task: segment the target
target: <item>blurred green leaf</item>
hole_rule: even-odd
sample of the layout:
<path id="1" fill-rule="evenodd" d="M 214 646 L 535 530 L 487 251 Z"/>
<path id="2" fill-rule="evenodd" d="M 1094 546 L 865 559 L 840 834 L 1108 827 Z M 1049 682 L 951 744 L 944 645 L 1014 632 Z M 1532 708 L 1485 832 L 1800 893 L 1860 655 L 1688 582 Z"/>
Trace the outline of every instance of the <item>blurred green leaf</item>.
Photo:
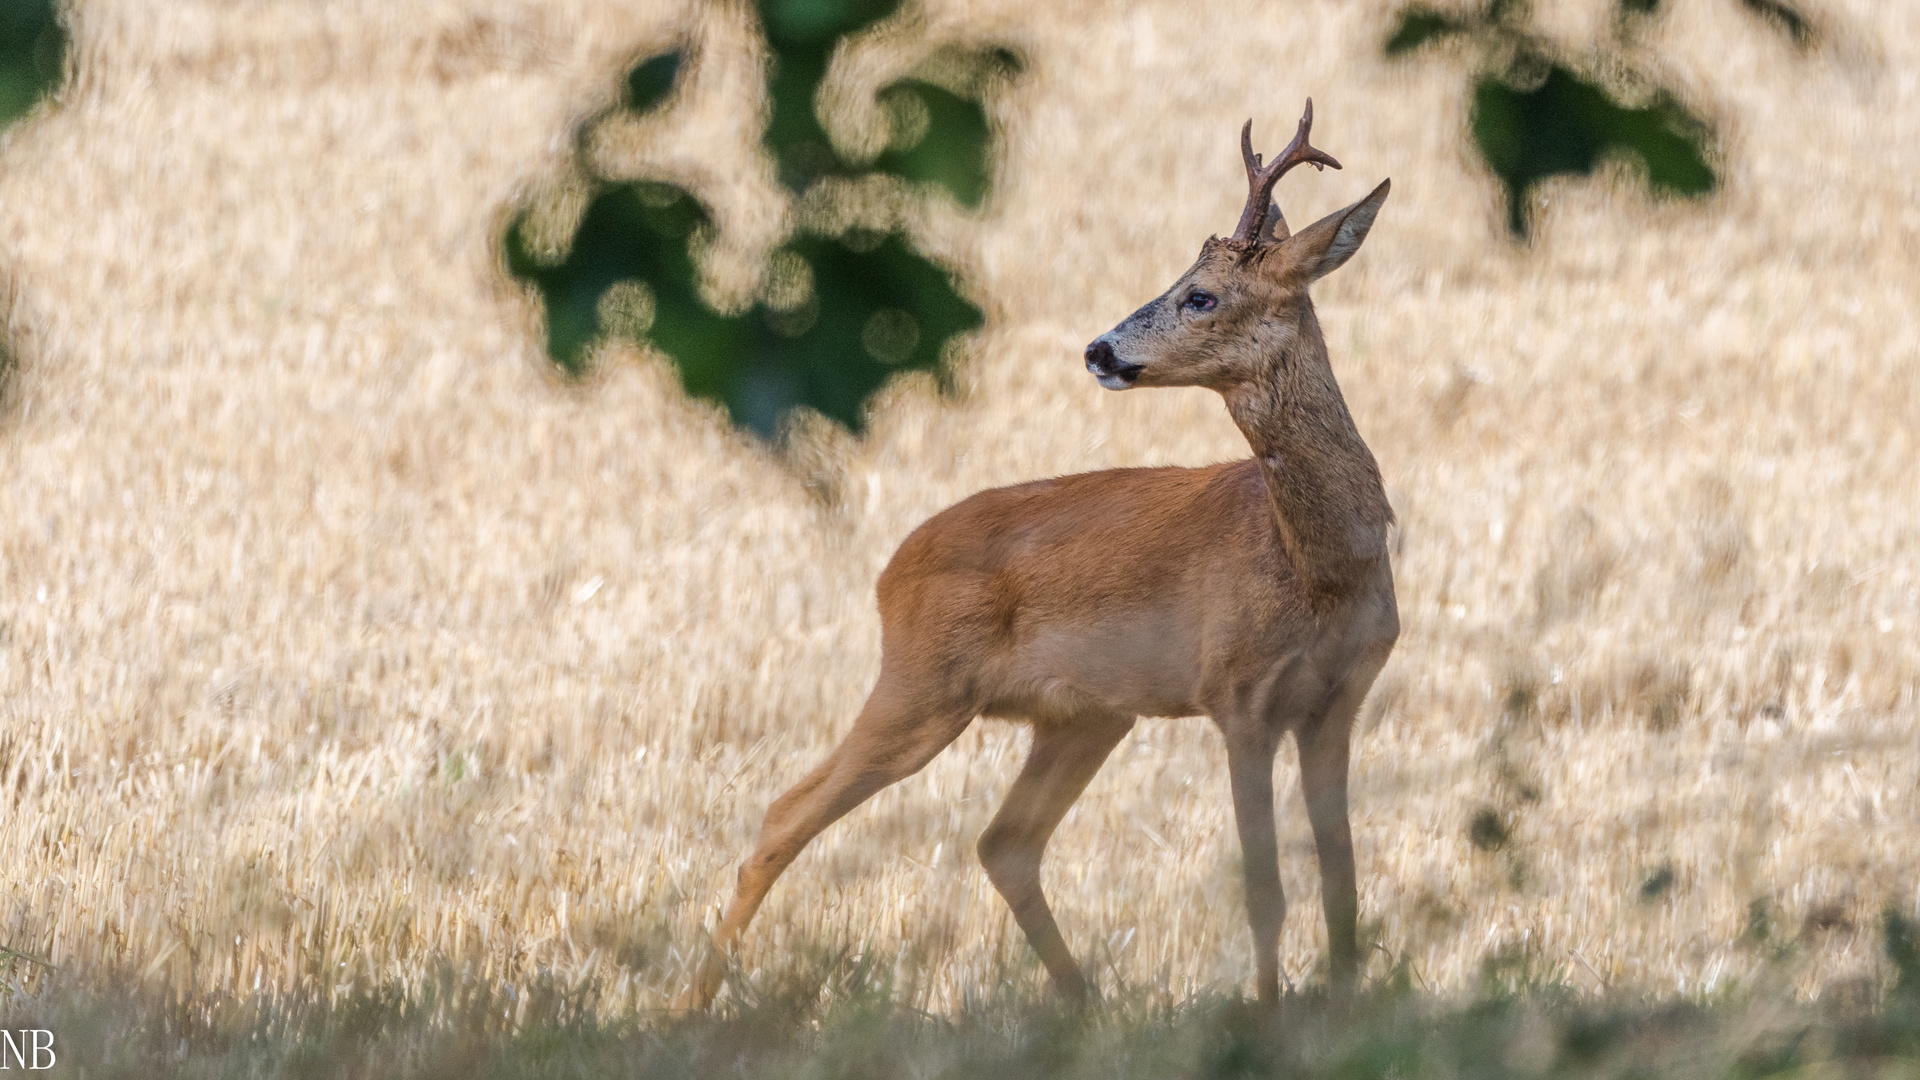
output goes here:
<path id="1" fill-rule="evenodd" d="M 1472 141 L 1504 186 L 1511 232 L 1523 238 L 1529 231 L 1528 193 L 1541 179 L 1558 174 L 1590 174 L 1607 154 L 1626 153 L 1645 163 L 1647 184 L 1657 192 L 1696 197 L 1712 192 L 1719 182 L 1709 158 L 1714 139 L 1708 126 L 1666 89 L 1655 90 L 1648 104 L 1635 108 L 1617 100 L 1605 85 L 1583 77 L 1561 60 L 1566 52 L 1532 30 L 1530 0 L 1484 0 L 1479 10 L 1460 16 L 1417 1 L 1400 9 L 1395 29 L 1382 46 L 1388 56 L 1403 55 L 1451 34 L 1473 38 L 1482 68 L 1470 85 Z M 1585 71 L 1619 71 L 1635 82 L 1644 80 L 1642 33 L 1663 9 L 1662 0 L 1615 0 L 1617 11 L 1610 36 L 1580 65 Z M 1794 0 L 1736 0 L 1748 12 L 1773 24 L 1804 51 L 1820 43 L 1821 29 Z"/>
<path id="2" fill-rule="evenodd" d="M 1897 907 L 1890 905 L 1883 910 L 1882 917 L 1884 945 L 1885 952 L 1896 973 L 1895 992 L 1901 994 L 1920 998 L 1920 926 L 1904 917 Z"/>
<path id="3" fill-rule="evenodd" d="M 1532 0 L 1490 0 L 1486 10 L 1485 23 L 1511 30 L 1523 29 L 1532 16 Z"/>
<path id="4" fill-rule="evenodd" d="M 682 53 L 677 50 L 655 56 L 641 62 L 626 77 L 625 105 L 636 112 L 650 111 L 664 102 L 673 91 L 683 58 Z"/>
<path id="5" fill-rule="evenodd" d="M 769 40 L 776 53 L 782 55 L 794 51 L 830 50 L 838 38 L 859 31 L 892 14 L 898 6 L 899 0 L 761 0 L 760 9 L 761 19 Z"/>
<path id="6" fill-rule="evenodd" d="M 598 308 L 603 294 L 618 281 L 643 281 L 652 291 L 656 308 L 651 334 L 669 352 L 683 353 L 694 362 L 715 349 L 723 350 L 734 336 L 728 320 L 713 314 L 699 297 L 697 269 L 687 247 L 694 230 L 710 221 L 709 213 L 692 196 L 669 185 L 645 182 L 608 186 L 590 202 L 564 261 L 546 266 L 535 258 L 524 234 L 524 218 L 511 227 L 506 240 L 509 271 L 535 284 L 546 304 L 549 354 L 570 374 L 585 371 L 587 347 L 603 329 Z"/>
<path id="7" fill-rule="evenodd" d="M 1497 77 L 1484 77 L 1473 90 L 1472 129 L 1476 145 L 1507 190 L 1510 228 L 1521 237 L 1528 233 L 1526 198 L 1533 185 L 1546 177 L 1564 173 L 1590 174 L 1606 153 L 1619 150 L 1635 154 L 1646 163 L 1649 185 L 1675 194 L 1694 197 L 1712 191 L 1718 180 L 1703 154 L 1705 126 L 1664 93 L 1646 107 L 1635 109 L 1620 105 L 1600 86 L 1586 81 L 1560 64 L 1549 64 L 1546 78 L 1532 89 L 1518 89 Z"/>
<path id="8" fill-rule="evenodd" d="M 958 294 L 947 274 L 896 235 L 798 236 L 781 250 L 807 267 L 812 289 L 797 311 L 775 311 L 763 303 L 737 316 L 716 312 L 699 296 L 697 266 L 687 248 L 694 231 L 709 222 L 709 214 L 692 196 L 668 185 L 644 183 L 610 186 L 591 202 L 566 259 L 546 267 L 533 258 L 519 222 L 507 234 L 509 269 L 535 285 L 545 301 L 551 355 L 570 373 L 584 372 L 591 342 L 616 328 L 606 326 L 601 302 L 615 285 L 628 281 L 644 283 L 653 301 L 647 340 L 674 361 L 688 394 L 724 405 L 735 423 L 772 438 L 786 412 L 799 405 L 810 406 L 857 431 L 863 426 L 865 401 L 893 374 L 906 370 L 940 371 L 944 347 L 954 336 L 981 325 L 981 312 Z"/>
<path id="9" fill-rule="evenodd" d="M 692 244 L 713 217 L 695 196 L 671 184 L 599 180 L 569 244 L 536 244 L 526 212 L 511 224 L 504 241 L 508 269 L 540 291 L 547 319 L 549 353 L 570 374 L 584 373 L 595 341 L 610 337 L 642 338 L 673 361 L 687 394 L 724 405 L 735 424 L 771 438 L 790 411 L 805 405 L 858 431 L 871 395 L 896 372 L 924 369 L 944 378 L 943 359 L 953 338 L 982 324 L 981 311 L 962 297 L 948 274 L 898 234 L 856 230 L 833 236 L 802 232 L 773 253 L 762 298 L 747 311 L 729 315 L 715 310 L 702 298 Z M 993 78 L 1019 71 L 1019 56 L 1001 47 L 949 49 L 936 55 L 962 93 L 916 79 L 895 83 L 880 93 L 889 110 L 911 126 L 872 168 L 851 164 L 835 151 L 815 107 L 833 50 L 842 38 L 893 12 L 898 0 L 766 0 L 759 7 L 774 59 L 768 89 L 771 107 L 763 139 L 782 183 L 798 194 L 823 177 L 864 175 L 876 171 L 943 186 L 970 207 L 984 199 L 990 177 L 991 133 L 978 97 Z M 637 111 L 658 107 L 671 96 L 684 58 L 679 50 L 644 59 L 627 76 L 625 103 Z"/>
<path id="10" fill-rule="evenodd" d="M 899 0 L 763 0 L 758 9 L 774 57 L 769 89 L 771 112 L 762 140 L 773 156 L 779 181 L 796 194 L 826 176 L 851 175 L 855 170 L 837 155 L 814 107 L 834 49 L 841 36 L 858 31 L 893 13 Z"/>
<path id="11" fill-rule="evenodd" d="M 1675 872 L 1670 864 L 1663 864 L 1644 880 L 1638 890 L 1640 902 L 1650 904 L 1667 897 L 1676 879 Z"/>
<path id="12" fill-rule="evenodd" d="M 1390 57 L 1400 56 L 1445 37 L 1463 33 L 1473 29 L 1474 23 L 1460 19 L 1427 7 L 1415 5 L 1402 10 L 1398 25 L 1385 44 L 1385 53 Z"/>
<path id="13" fill-rule="evenodd" d="M 976 102 L 920 80 L 906 80 L 889 85 L 880 96 L 895 124 L 894 139 L 875 161 L 874 169 L 913 181 L 941 183 L 963 206 L 978 207 L 985 195 L 989 182 L 991 135 L 984 109 Z"/>
<path id="14" fill-rule="evenodd" d="M 1489 807 L 1483 807 L 1471 818 L 1468 831 L 1470 843 L 1478 850 L 1495 851 L 1504 846 L 1512 836 L 1499 811 Z"/>
<path id="15" fill-rule="evenodd" d="M 63 76 L 67 50 L 67 32 L 59 19 L 54 0 L 0 0 L 0 126 L 10 123 L 28 111 L 42 96 L 58 86 Z"/>
<path id="16" fill-rule="evenodd" d="M 786 362 L 805 392 L 804 402 L 857 431 L 862 427 L 864 402 L 892 374 L 910 369 L 940 373 L 944 347 L 952 338 L 982 325 L 981 311 L 959 295 L 947 273 L 913 249 L 896 233 L 879 238 L 799 236 L 789 247 L 812 267 L 819 316 L 810 330 L 787 345 Z"/>
<path id="17" fill-rule="evenodd" d="M 814 102 L 828 62 L 825 53 L 790 52 L 777 55 L 769 88 L 771 111 L 762 142 L 775 161 L 777 178 L 790 190 L 798 194 L 822 177 L 849 174 L 853 170 L 839 157 L 815 111 Z"/>
<path id="18" fill-rule="evenodd" d="M 1818 32 L 1812 21 L 1794 6 L 1784 0 L 1740 0 L 1741 4 L 1752 14 L 1773 25 L 1788 36 L 1798 48 L 1805 50 L 1818 43 Z"/>

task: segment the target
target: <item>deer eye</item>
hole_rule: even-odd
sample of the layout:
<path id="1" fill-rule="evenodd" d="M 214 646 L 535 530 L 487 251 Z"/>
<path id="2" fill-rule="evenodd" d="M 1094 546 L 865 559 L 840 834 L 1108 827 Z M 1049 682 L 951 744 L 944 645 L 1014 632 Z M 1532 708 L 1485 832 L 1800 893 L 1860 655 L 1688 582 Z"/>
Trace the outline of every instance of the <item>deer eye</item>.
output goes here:
<path id="1" fill-rule="evenodd" d="M 1195 290 L 1189 294 L 1182 303 L 1186 309 L 1197 312 L 1205 312 L 1214 309 L 1217 304 L 1217 299 L 1214 295 L 1203 290 Z"/>

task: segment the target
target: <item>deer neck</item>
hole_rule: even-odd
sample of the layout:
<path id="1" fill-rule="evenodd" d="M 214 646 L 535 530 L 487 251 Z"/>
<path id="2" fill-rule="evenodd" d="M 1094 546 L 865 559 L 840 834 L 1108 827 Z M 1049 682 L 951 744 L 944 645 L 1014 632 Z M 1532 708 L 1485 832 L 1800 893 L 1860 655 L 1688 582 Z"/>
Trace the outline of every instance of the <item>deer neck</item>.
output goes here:
<path id="1" fill-rule="evenodd" d="M 1248 440 L 1263 473 L 1282 542 L 1315 609 L 1326 609 L 1349 597 L 1368 580 L 1387 553 L 1387 527 L 1393 519 L 1375 459 L 1360 436 L 1332 374 L 1323 337 L 1309 307 L 1297 334 L 1262 335 L 1286 355 L 1268 357 L 1272 378 L 1236 388 L 1225 396 L 1229 412 Z"/>

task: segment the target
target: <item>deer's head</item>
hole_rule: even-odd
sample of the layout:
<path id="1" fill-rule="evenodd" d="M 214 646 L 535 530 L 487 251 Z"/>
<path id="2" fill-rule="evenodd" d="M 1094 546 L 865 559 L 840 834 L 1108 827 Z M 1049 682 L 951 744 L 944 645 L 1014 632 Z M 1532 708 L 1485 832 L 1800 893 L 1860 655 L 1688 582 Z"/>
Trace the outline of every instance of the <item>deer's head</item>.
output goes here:
<path id="1" fill-rule="evenodd" d="M 1241 385 L 1272 380 L 1291 362 L 1326 362 L 1306 290 L 1312 283 L 1342 265 L 1359 248 L 1390 188 L 1386 181 L 1361 201 L 1327 216 L 1297 234 L 1290 233 L 1270 193 L 1282 174 L 1301 163 L 1340 168 L 1338 161 L 1308 144 L 1313 109 L 1310 98 L 1293 142 L 1265 168 L 1251 147 L 1251 120 L 1243 130 L 1242 147 L 1250 188 L 1246 207 L 1231 239 L 1208 238 L 1196 262 L 1168 290 L 1088 345 L 1085 364 L 1102 386 L 1119 391 L 1136 386 L 1204 386 L 1227 394 Z"/>

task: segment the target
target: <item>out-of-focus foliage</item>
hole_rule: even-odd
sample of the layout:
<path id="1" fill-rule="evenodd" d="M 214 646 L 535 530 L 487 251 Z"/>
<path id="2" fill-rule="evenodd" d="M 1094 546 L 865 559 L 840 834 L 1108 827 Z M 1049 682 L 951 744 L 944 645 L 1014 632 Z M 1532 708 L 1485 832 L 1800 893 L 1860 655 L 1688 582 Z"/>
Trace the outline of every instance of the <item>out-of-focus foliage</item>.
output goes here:
<path id="1" fill-rule="evenodd" d="M 1613 86 L 1587 76 L 1529 28 L 1531 12 L 1528 0 L 1490 0 L 1479 8 L 1457 13 L 1415 3 L 1403 9 L 1383 48 L 1390 58 L 1449 41 L 1460 41 L 1477 52 L 1479 72 L 1472 83 L 1471 133 L 1476 148 L 1505 188 L 1509 226 L 1515 236 L 1525 238 L 1530 231 L 1530 190 L 1543 179 L 1560 174 L 1590 174 L 1608 155 L 1627 154 L 1645 164 L 1645 180 L 1654 191 L 1689 197 L 1708 195 L 1718 182 L 1709 160 L 1713 139 L 1709 126 L 1643 72 L 1636 60 L 1639 35 L 1647 20 L 1659 17 L 1662 0 L 1619 0 L 1612 35 L 1582 67 L 1614 73 Z M 1742 6 L 1785 33 L 1803 50 L 1818 41 L 1814 24 L 1785 0 L 1739 0 Z M 1623 96 L 1614 85 L 1631 84 L 1637 92 Z"/>
<path id="2" fill-rule="evenodd" d="M 981 312 L 958 293 L 947 272 L 922 255 L 890 222 L 820 231 L 806 222 L 770 255 L 758 298 L 743 313 L 717 311 L 702 295 L 697 250 L 714 217 L 696 194 L 652 178 L 590 175 L 593 194 L 564 253 L 545 254 L 529 239 L 524 212 L 510 227 L 504 243 L 510 272 L 536 285 L 547 305 L 549 353 L 561 367 L 577 375 L 588 365 L 592 343 L 604 335 L 643 339 L 674 360 L 687 393 L 723 404 L 736 424 L 770 438 L 793 407 L 808 406 L 858 431 L 867 400 L 890 375 L 908 369 L 944 374 L 946 344 L 982 322 Z M 854 179 L 878 174 L 924 188 L 942 188 L 964 207 L 979 207 L 988 190 L 993 136 L 982 101 L 995 81 L 1019 71 L 1018 58 L 1004 47 L 946 47 L 936 53 L 950 86 L 908 77 L 873 91 L 890 125 L 887 146 L 871 161 L 858 160 L 835 145 L 815 104 L 839 41 L 891 14 L 898 0 L 763 0 L 758 9 L 773 59 L 764 142 L 782 185 L 796 198 L 827 178 Z M 688 58 L 684 48 L 641 60 L 628 74 L 622 106 L 629 114 L 669 107 Z M 587 122 L 589 129 L 617 115 L 616 109 Z"/>
<path id="3" fill-rule="evenodd" d="M 626 92 L 624 102 L 626 107 L 636 112 L 649 111 L 665 103 L 679 76 L 683 58 L 678 50 L 649 58 L 637 64 L 629 73 L 625 81 Z"/>
<path id="4" fill-rule="evenodd" d="M 892 135 L 886 148 L 874 161 L 873 169 L 905 180 L 942 185 L 963 205 L 976 208 L 983 201 L 991 178 L 991 132 L 979 99 L 985 87 L 1021 71 L 1019 57 L 1005 48 L 992 47 L 976 50 L 951 49 L 944 53 L 950 67 L 963 77 L 963 93 L 920 79 L 903 79 L 880 90 L 879 99 L 888 111 Z"/>
<path id="5" fill-rule="evenodd" d="M 1793 40 L 1794 44 L 1803 49 L 1810 48 L 1819 43 L 1819 31 L 1808 17 L 1784 0 L 1739 0 L 1742 6 L 1753 14 L 1773 23 Z"/>
<path id="6" fill-rule="evenodd" d="M 54 0 L 0 0 L 0 126 L 10 123 L 29 109 L 62 79 L 66 55 L 67 35 L 57 16 Z"/>
<path id="7" fill-rule="evenodd" d="M 770 294 L 739 315 L 719 313 L 701 298 L 689 241 L 710 216 L 692 196 L 667 184 L 638 182 L 608 186 L 591 202 L 566 260 L 552 266 L 540 265 L 517 232 L 509 234 L 509 261 L 515 273 L 534 281 L 546 297 L 551 354 L 578 367 L 590 342 L 601 332 L 645 338 L 675 361 L 688 394 L 724 403 L 737 423 L 768 436 L 786 411 L 803 403 L 851 427 L 858 427 L 865 398 L 896 370 L 939 370 L 942 343 L 980 323 L 979 311 L 956 294 L 945 274 L 896 235 L 854 231 L 835 237 L 801 233 L 774 254 Z"/>
<path id="8" fill-rule="evenodd" d="M 1539 180 L 1562 173 L 1590 174 L 1609 151 L 1626 150 L 1638 155 L 1645 164 L 1650 186 L 1688 197 L 1713 191 L 1717 178 L 1703 156 L 1704 130 L 1686 110 L 1664 92 L 1639 109 L 1622 106 L 1605 89 L 1554 63 L 1538 86 L 1523 89 L 1499 78 L 1484 78 L 1475 86 L 1472 112 L 1474 136 L 1482 154 L 1508 190 L 1509 225 L 1517 235 L 1527 231 L 1524 203 L 1528 190 Z"/>
<path id="9" fill-rule="evenodd" d="M 62 81 L 69 37 L 58 17 L 54 0 L 0 0 L 0 129 L 16 121 Z M 6 391 L 16 366 L 10 343 L 0 337 L 0 392 Z"/>

